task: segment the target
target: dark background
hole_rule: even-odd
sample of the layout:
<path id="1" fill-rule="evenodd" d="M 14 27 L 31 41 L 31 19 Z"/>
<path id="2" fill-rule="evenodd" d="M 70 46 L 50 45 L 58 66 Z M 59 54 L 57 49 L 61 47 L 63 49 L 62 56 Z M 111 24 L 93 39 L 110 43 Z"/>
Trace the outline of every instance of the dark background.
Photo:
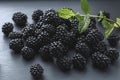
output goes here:
<path id="1" fill-rule="evenodd" d="M 8 44 L 9 41 L 3 34 L 0 29 L 0 80 L 33 80 L 29 72 L 29 68 L 31 64 L 40 63 L 44 68 L 44 80 L 120 80 L 120 57 L 117 63 L 116 61 L 116 64 L 112 65 L 108 71 L 102 72 L 95 69 L 91 66 L 91 62 L 87 65 L 87 69 L 85 71 L 81 71 L 71 70 L 70 73 L 64 73 L 59 70 L 55 65 L 51 63 L 47 63 L 41 60 L 39 56 L 36 57 L 33 61 L 29 61 L 29 62 L 24 60 L 21 55 L 16 55 L 9 49 Z M 50 0 L 32 1 L 27 1 L 29 0 L 21 1 L 22 0 L 18 1 L 11 0 L 13 1 L 9 1 L 5 0 L 7 1 L 0 1 L 0 24 L 1 28 L 2 26 L 5 22 L 12 22 L 13 24 L 12 18 L 11 20 L 13 13 L 19 11 L 23 12 L 28 15 L 28 22 L 31 23 L 32 23 L 31 16 L 33 11 L 37 9 L 41 9 L 45 11 L 46 10 L 50 8 L 58 9 L 63 7 L 67 7 L 71 8 L 77 12 L 83 13 L 82 12 L 80 8 L 79 1 L 80 0 Z M 90 5 L 91 9 L 91 14 L 97 14 L 99 10 L 103 10 L 107 11 L 111 13 L 113 19 L 117 18 L 115 17 L 120 17 L 120 9 L 119 11 L 120 1 L 118 0 L 114 0 L 116 1 L 110 0 L 89 0 Z M 119 50 L 119 47 L 116 48 Z"/>

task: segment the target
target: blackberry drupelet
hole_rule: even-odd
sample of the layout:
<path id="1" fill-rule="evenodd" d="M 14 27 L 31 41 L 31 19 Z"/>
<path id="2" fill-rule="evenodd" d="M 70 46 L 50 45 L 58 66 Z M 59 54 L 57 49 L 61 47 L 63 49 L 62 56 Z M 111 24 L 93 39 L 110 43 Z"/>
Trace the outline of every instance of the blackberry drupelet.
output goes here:
<path id="1" fill-rule="evenodd" d="M 80 70 L 82 70 L 86 68 L 87 61 L 82 55 L 78 54 L 74 54 L 72 61 L 73 65 L 74 68 Z"/>
<path id="2" fill-rule="evenodd" d="M 21 27 L 24 27 L 26 25 L 27 21 L 27 15 L 21 12 L 16 12 L 15 14 L 14 12 L 12 19 L 15 23 L 17 25 Z"/>
<path id="3" fill-rule="evenodd" d="M 11 39 L 21 38 L 22 40 L 23 34 L 19 32 L 14 31 L 16 32 L 10 32 L 8 37 Z"/>
<path id="4" fill-rule="evenodd" d="M 106 57 L 107 55 L 110 59 L 112 63 L 116 61 L 117 59 L 118 61 L 119 56 L 119 52 L 114 48 L 110 48 L 106 54 Z"/>
<path id="5" fill-rule="evenodd" d="M 21 53 L 24 59 L 29 60 L 33 59 L 35 55 L 34 50 L 33 49 L 26 46 L 21 49 Z"/>
<path id="6" fill-rule="evenodd" d="M 103 34 L 96 29 L 93 29 L 89 32 L 88 33 L 86 37 L 86 42 L 88 46 L 89 44 L 89 46 L 93 44 L 98 44 L 98 42 L 102 41 L 104 38 Z"/>
<path id="7" fill-rule="evenodd" d="M 85 43 L 86 42 L 85 37 L 87 36 L 84 35 L 82 35 L 77 38 L 77 42 Z"/>
<path id="8" fill-rule="evenodd" d="M 116 47 L 118 44 L 120 37 L 116 35 L 111 35 L 113 36 L 109 36 L 107 40 L 108 40 L 108 44 L 109 43 L 111 47 Z"/>
<path id="9" fill-rule="evenodd" d="M 96 53 L 92 54 L 92 58 L 91 56 L 93 66 L 99 69 L 103 69 L 101 70 L 106 69 L 108 68 L 110 63 L 111 63 L 110 58 L 109 59 L 106 55 L 99 53 L 101 52 L 94 52 Z"/>
<path id="10" fill-rule="evenodd" d="M 44 72 L 44 71 L 43 67 L 39 64 L 35 64 L 30 67 L 30 71 L 31 75 L 35 78 L 41 78 Z"/>
<path id="11" fill-rule="evenodd" d="M 50 56 L 49 45 L 47 45 L 43 46 L 43 47 L 39 49 L 39 54 L 40 52 L 41 58 L 45 61 L 53 61 L 53 59 L 51 55 Z"/>
<path id="12" fill-rule="evenodd" d="M 50 35 L 45 31 L 44 31 L 40 33 L 37 37 L 39 44 L 41 44 L 42 47 L 44 45 L 50 43 Z"/>
<path id="13" fill-rule="evenodd" d="M 70 70 L 72 65 L 72 61 L 69 57 L 65 57 L 65 56 L 61 58 L 57 58 L 56 63 L 59 68 L 63 71 L 65 72 Z"/>
<path id="14" fill-rule="evenodd" d="M 39 10 L 35 10 L 32 15 L 32 18 L 35 23 L 39 21 L 41 15 L 42 17 L 43 15 L 43 11 L 38 9 Z"/>
<path id="15" fill-rule="evenodd" d="M 40 29 L 43 24 L 43 22 L 42 21 L 38 21 L 35 25 L 34 27 L 35 31 L 36 29 Z"/>
<path id="16" fill-rule="evenodd" d="M 49 47 L 50 53 L 53 57 L 60 57 L 65 56 L 67 51 L 66 50 L 63 44 L 59 41 L 55 41 L 51 43 Z"/>
<path id="17" fill-rule="evenodd" d="M 11 31 L 12 32 L 14 27 L 12 23 L 6 22 L 8 23 L 5 23 L 2 27 L 2 31 L 7 37 Z"/>
<path id="18" fill-rule="evenodd" d="M 89 48 L 85 43 L 77 42 L 75 48 L 76 52 L 81 54 L 82 56 L 88 59 L 90 55 L 90 49 Z"/>
<path id="19" fill-rule="evenodd" d="M 29 38 L 27 37 L 34 36 L 34 29 L 30 27 L 24 27 L 22 30 L 23 35 L 23 39 L 27 40 L 25 39 Z"/>
<path id="20" fill-rule="evenodd" d="M 32 36 L 31 36 L 26 39 L 26 43 L 25 43 L 27 47 L 29 47 L 35 50 L 35 51 L 39 49 L 40 44 L 38 44 L 38 39 L 36 37 Z"/>
<path id="21" fill-rule="evenodd" d="M 13 39 L 11 40 L 10 40 L 9 44 L 9 48 L 13 50 L 14 50 L 14 51 L 19 53 L 24 46 L 24 43 L 22 39 Z"/>

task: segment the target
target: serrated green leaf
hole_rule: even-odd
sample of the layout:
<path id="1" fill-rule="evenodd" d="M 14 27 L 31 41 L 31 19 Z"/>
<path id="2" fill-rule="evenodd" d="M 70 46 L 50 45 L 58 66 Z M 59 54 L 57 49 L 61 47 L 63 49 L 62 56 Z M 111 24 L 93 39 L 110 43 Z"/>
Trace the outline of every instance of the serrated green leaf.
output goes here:
<path id="1" fill-rule="evenodd" d="M 116 21 L 116 23 L 114 23 L 115 28 L 116 27 L 120 27 L 120 18 L 117 18 Z"/>
<path id="2" fill-rule="evenodd" d="M 112 32 L 114 28 L 114 24 L 112 24 L 106 20 L 104 20 L 103 19 L 102 24 L 105 29 L 105 37 L 108 38 Z"/>
<path id="3" fill-rule="evenodd" d="M 90 12 L 90 7 L 87 0 L 80 0 L 81 7 L 83 11 L 85 14 L 89 14 Z"/>
<path id="4" fill-rule="evenodd" d="M 59 10 L 58 11 L 58 16 L 65 19 L 68 19 L 76 15 L 75 14 L 72 10 L 71 10 L 67 8 L 63 8 Z"/>
<path id="5" fill-rule="evenodd" d="M 83 21 L 84 17 L 80 15 L 82 14 L 78 13 L 74 16 L 78 19 L 79 22 Z"/>

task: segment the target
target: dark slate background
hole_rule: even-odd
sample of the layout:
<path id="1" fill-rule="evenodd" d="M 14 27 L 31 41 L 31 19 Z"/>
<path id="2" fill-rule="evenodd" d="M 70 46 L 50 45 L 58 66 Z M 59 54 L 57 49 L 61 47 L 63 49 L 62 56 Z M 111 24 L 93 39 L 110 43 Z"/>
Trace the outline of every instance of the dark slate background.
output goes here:
<path id="1" fill-rule="evenodd" d="M 29 68 L 31 64 L 38 63 L 40 63 L 44 68 L 44 80 L 120 80 L 120 57 L 117 63 L 116 61 L 116 64 L 110 67 L 110 68 L 108 71 L 102 72 L 93 68 L 90 62 L 87 66 L 87 68 L 85 71 L 81 71 L 71 70 L 70 73 L 64 73 L 59 70 L 54 64 L 50 63 L 46 63 L 39 58 L 41 57 L 37 56 L 33 61 L 28 61 L 30 62 L 23 60 L 23 59 L 21 55 L 16 55 L 9 49 L 8 44 L 9 41 L 3 34 L 0 29 L 0 80 L 33 80 L 29 72 Z M 5 22 L 11 22 L 13 23 L 12 19 L 11 19 L 14 12 L 20 11 L 23 12 L 28 15 L 28 22 L 31 23 L 32 23 L 31 16 L 33 11 L 37 9 L 48 10 L 46 9 L 51 8 L 58 9 L 64 7 L 68 7 L 73 9 L 77 12 L 83 13 L 82 12 L 80 8 L 79 1 L 80 0 L 39 0 L 41 1 L 33 0 L 35 1 L 21 0 L 17 1 L 13 0 L 10 1 L 6 0 L 2 0 L 4 1 L 0 1 L 0 24 L 1 28 L 2 26 Z M 113 19 L 115 19 L 115 17 L 120 17 L 120 9 L 119 11 L 120 1 L 118 0 L 89 0 L 89 1 L 91 8 L 91 14 L 98 14 L 96 13 L 100 10 L 104 10 L 107 11 L 111 13 Z M 117 48 L 119 51 L 119 46 Z"/>

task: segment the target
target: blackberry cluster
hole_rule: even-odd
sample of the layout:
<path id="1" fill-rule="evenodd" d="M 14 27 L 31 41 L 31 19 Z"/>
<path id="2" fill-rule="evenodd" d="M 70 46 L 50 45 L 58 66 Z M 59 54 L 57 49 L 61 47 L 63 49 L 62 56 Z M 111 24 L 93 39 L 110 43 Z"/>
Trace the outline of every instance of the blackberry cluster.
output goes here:
<path id="1" fill-rule="evenodd" d="M 26 25 L 27 21 L 27 15 L 21 12 L 16 12 L 15 14 L 14 12 L 12 19 L 15 23 L 17 25 L 21 27 L 24 27 Z"/>
<path id="2" fill-rule="evenodd" d="M 32 20 L 35 22 L 31 24 L 27 24 L 27 15 L 21 12 L 18 12 L 14 13 L 12 18 L 14 22 L 16 27 L 19 26 L 23 29 L 18 28 L 16 29 L 20 29 L 20 32 L 14 31 L 13 30 L 14 25 L 11 23 L 5 23 L 2 27 L 2 32 L 10 38 L 10 40 L 9 47 L 14 51 L 21 54 L 25 60 L 31 60 L 36 56 L 34 55 L 40 54 L 40 56 L 44 61 L 48 61 L 52 62 L 56 65 L 63 71 L 68 71 L 73 68 L 80 70 L 82 70 L 86 68 L 87 62 L 92 60 L 92 64 L 98 69 L 106 69 L 108 68 L 110 63 L 113 63 L 117 61 L 119 57 L 119 53 L 116 49 L 112 48 L 108 49 L 106 43 L 105 43 L 103 34 L 98 30 L 100 29 L 96 26 L 96 22 L 97 23 L 95 18 L 90 18 L 90 23 L 87 30 L 83 33 L 79 33 L 78 28 L 79 21 L 76 17 L 72 17 L 72 20 L 67 19 L 63 19 L 59 17 L 57 11 L 53 9 L 50 9 L 44 12 L 43 11 L 38 9 L 39 10 L 34 11 L 32 15 Z M 35 77 L 40 77 L 43 73 L 43 68 L 38 64 L 36 64 L 32 66 L 30 71 L 34 78 Z M 119 41 L 119 37 L 117 36 L 109 36 L 108 41 L 111 46 L 115 46 Z M 107 14 L 103 13 L 108 17 L 106 18 L 110 18 L 111 17 Z M 72 50 L 74 52 L 71 54 Z"/>
<path id="3" fill-rule="evenodd" d="M 40 64 L 35 64 L 30 67 L 30 71 L 31 75 L 35 78 L 39 78 L 42 77 L 44 70 Z"/>
<path id="4" fill-rule="evenodd" d="M 14 27 L 12 23 L 8 22 L 9 23 L 5 23 L 2 27 L 2 31 L 7 37 L 11 31 L 12 32 Z"/>

